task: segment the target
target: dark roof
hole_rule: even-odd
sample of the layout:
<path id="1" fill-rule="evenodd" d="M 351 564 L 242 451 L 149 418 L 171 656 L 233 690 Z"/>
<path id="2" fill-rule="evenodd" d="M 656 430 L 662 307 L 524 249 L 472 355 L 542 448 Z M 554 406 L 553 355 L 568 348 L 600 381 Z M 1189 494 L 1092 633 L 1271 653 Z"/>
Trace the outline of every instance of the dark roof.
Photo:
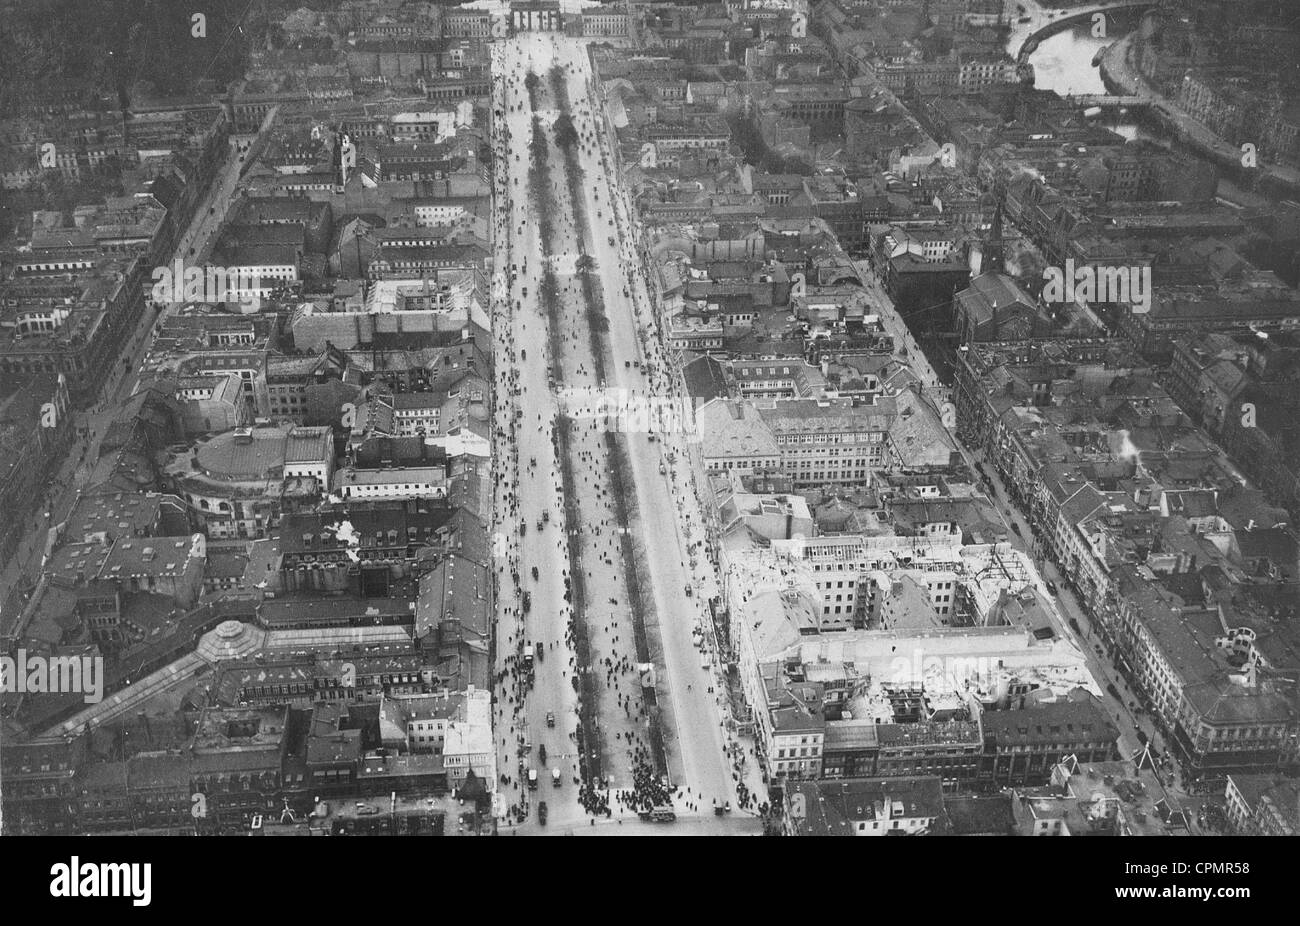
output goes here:
<path id="1" fill-rule="evenodd" d="M 967 796 L 946 798 L 944 804 L 946 815 L 948 819 L 948 835 L 965 836 L 1005 836 L 1014 834 L 1015 821 L 1012 803 L 1012 795 L 1008 793 L 984 797 Z"/>
<path id="2" fill-rule="evenodd" d="M 188 757 L 178 754 L 156 753 L 144 753 L 132 757 L 128 762 L 128 786 L 133 790 L 168 788 L 187 791 L 190 783 L 190 761 Z"/>
<path id="3" fill-rule="evenodd" d="M 1034 307 L 1034 301 L 1016 282 L 1012 277 L 991 270 L 972 279 L 969 287 L 957 294 L 957 298 L 971 310 L 980 321 L 991 319 L 993 308 L 1005 309 L 1013 305 L 1021 305 L 1032 311 Z"/>
<path id="4" fill-rule="evenodd" d="M 1119 732 L 1101 702 L 1093 695 L 1083 699 L 1062 701 L 1038 705 L 1020 710 L 987 711 L 982 715 L 981 720 L 986 738 L 993 737 L 1000 748 L 1019 745 L 1040 745 L 1078 741 L 1100 742 L 1117 740 Z"/>
<path id="5" fill-rule="evenodd" d="M 706 402 L 716 398 L 726 398 L 728 394 L 723 367 L 719 362 L 709 355 L 700 355 L 691 360 L 685 365 L 683 373 L 688 393 L 699 402 Z"/>
<path id="6" fill-rule="evenodd" d="M 1266 558 L 1277 564 L 1294 564 L 1297 559 L 1297 540 L 1287 530 L 1275 528 L 1256 529 L 1236 532 L 1237 543 L 1243 557 L 1249 559 Z"/>
<path id="7" fill-rule="evenodd" d="M 886 800 L 903 804 L 903 818 L 918 818 L 931 817 L 941 822 L 944 812 L 941 778 L 936 776 L 792 782 L 790 788 L 803 796 L 805 818 L 793 821 L 799 835 L 818 836 L 856 836 L 856 823 L 873 821 L 887 825 L 893 818 L 885 804 Z"/>

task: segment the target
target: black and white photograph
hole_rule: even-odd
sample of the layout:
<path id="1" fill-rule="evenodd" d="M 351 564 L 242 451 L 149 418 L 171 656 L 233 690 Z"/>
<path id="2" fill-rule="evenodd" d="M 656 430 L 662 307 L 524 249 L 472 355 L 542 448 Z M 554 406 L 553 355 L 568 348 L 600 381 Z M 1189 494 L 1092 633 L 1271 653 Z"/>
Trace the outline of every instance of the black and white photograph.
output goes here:
<path id="1" fill-rule="evenodd" d="M 891 884 L 944 910 L 1001 878 L 1029 881 L 1022 900 L 1071 912 L 1205 902 L 1217 913 L 1286 895 L 1261 879 L 1282 857 L 1254 838 L 1300 834 L 1300 2 L 1275 0 L 0 0 L 0 830 L 6 858 L 8 892 L 165 911 L 197 874 L 242 865 L 256 885 L 204 892 L 212 911 L 291 909 L 278 872 L 366 913 L 354 881 L 454 861 L 477 893 L 594 884 L 666 901 L 741 883 L 755 902 L 774 853 L 638 842 L 549 852 L 470 842 L 454 855 L 394 837 L 918 837 L 831 855 L 865 896 Z M 234 837 L 389 837 L 388 841 L 300 842 L 296 853 L 213 840 Z M 955 843 L 961 837 L 1157 837 L 1138 842 Z"/>

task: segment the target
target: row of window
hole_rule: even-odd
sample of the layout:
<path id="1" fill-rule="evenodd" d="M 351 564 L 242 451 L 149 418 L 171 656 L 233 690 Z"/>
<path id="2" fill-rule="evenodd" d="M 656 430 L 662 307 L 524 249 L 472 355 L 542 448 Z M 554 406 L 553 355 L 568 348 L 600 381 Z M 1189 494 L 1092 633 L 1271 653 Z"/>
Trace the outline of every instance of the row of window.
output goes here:
<path id="1" fill-rule="evenodd" d="M 799 485 L 805 485 L 828 481 L 843 480 L 866 480 L 868 471 L 863 470 L 823 471 L 819 470 L 811 473 L 794 474 Z"/>
<path id="2" fill-rule="evenodd" d="M 823 433 L 799 435 L 776 435 L 777 445 L 812 444 L 826 444 L 879 443 L 883 441 L 884 432 L 861 432 L 838 434 L 827 434 Z"/>
<path id="3" fill-rule="evenodd" d="M 805 761 L 801 760 L 789 761 L 784 761 L 778 760 L 774 763 L 778 774 L 784 774 L 796 771 L 802 772 L 809 771 L 816 773 L 819 763 L 815 760 Z"/>

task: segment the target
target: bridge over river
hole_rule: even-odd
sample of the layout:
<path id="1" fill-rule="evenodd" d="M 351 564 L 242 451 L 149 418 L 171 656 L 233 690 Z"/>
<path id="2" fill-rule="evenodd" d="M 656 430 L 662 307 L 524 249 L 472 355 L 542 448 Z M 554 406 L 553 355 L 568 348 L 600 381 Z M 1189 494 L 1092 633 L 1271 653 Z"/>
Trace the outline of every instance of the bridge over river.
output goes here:
<path id="1" fill-rule="evenodd" d="M 1017 0 L 1025 11 L 1019 18 L 1029 18 L 1027 23 L 1017 22 L 1013 27 L 1013 34 L 1021 34 L 1021 43 L 1016 52 L 1017 62 L 1024 63 L 1044 38 L 1069 28 L 1082 21 L 1090 21 L 1095 14 L 1146 9 L 1160 5 L 1160 0 L 1119 0 L 1076 7 L 1056 8 L 1040 5 L 1034 0 Z"/>

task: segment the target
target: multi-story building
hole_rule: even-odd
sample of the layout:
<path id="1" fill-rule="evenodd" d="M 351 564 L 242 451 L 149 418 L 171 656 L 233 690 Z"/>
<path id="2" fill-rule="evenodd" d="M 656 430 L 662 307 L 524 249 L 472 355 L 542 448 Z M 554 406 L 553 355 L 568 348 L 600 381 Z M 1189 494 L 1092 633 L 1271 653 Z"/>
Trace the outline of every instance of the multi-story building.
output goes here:
<path id="1" fill-rule="evenodd" d="M 1249 137 L 1258 138 L 1256 145 L 1262 155 L 1271 160 L 1292 161 L 1297 155 L 1297 138 L 1300 131 L 1300 114 L 1286 95 L 1273 88 L 1261 87 L 1260 75 L 1252 68 L 1231 66 L 1219 68 L 1191 68 L 1176 86 L 1178 104 L 1192 117 L 1223 138 Z"/>
<path id="2" fill-rule="evenodd" d="M 911 389 L 888 395 L 875 395 L 860 399 L 779 399 L 757 411 L 776 445 L 783 469 L 791 475 L 796 485 L 843 484 L 869 484 L 873 471 L 919 471 L 950 466 L 955 447 L 936 410 Z"/>
<path id="3" fill-rule="evenodd" d="M 238 429 L 203 440 L 187 454 L 172 453 L 163 469 L 176 494 L 183 498 L 208 536 L 214 539 L 265 537 L 279 517 L 285 480 L 313 478 L 318 492 L 329 486 L 334 467 L 334 447 L 329 427 L 285 429 L 260 427 Z"/>
<path id="4" fill-rule="evenodd" d="M 1008 784 L 1040 784 L 1047 781 L 1054 766 L 1071 755 L 1080 763 L 1111 761 L 1116 758 L 1119 732 L 1105 706 L 1094 695 L 1077 701 L 1060 701 L 1018 710 L 983 711 L 979 718 L 985 746 L 980 760 L 979 780 Z"/>
<path id="5" fill-rule="evenodd" d="M 773 550 L 778 556 L 805 564 L 811 573 L 808 580 L 818 593 L 822 627 L 828 629 L 866 626 L 869 621 L 881 619 L 883 597 L 890 593 L 894 577 L 904 577 L 926 589 L 924 598 L 936 616 L 952 613 L 957 592 L 957 571 L 962 569 L 960 539 L 909 536 L 901 537 L 891 533 L 871 536 L 847 534 L 771 541 Z"/>
<path id="6" fill-rule="evenodd" d="M 825 734 L 825 720 L 811 714 L 798 702 L 776 707 L 770 713 L 770 726 L 761 719 L 759 725 L 765 735 L 767 764 L 772 774 L 779 778 L 820 778 L 822 768 L 822 752 Z"/>
<path id="7" fill-rule="evenodd" d="M 976 341 L 1001 341 L 1026 339 L 1044 333 L 1046 319 L 1040 319 L 1034 300 L 1010 277 L 1004 274 L 991 272 L 978 275 L 972 280 L 969 287 L 957 293 L 954 299 L 954 311 L 957 329 L 966 345 Z"/>
<path id="8" fill-rule="evenodd" d="M 384 747 L 412 753 L 427 753 L 442 755 L 449 727 L 463 712 L 464 693 L 445 692 L 404 697 L 384 698 L 380 708 L 380 733 Z"/>
<path id="9" fill-rule="evenodd" d="M 74 429 L 68 381 L 64 375 L 41 374 L 34 377 L 18 392 L 0 401 L 0 510 L 8 513 L 0 528 L 0 560 L 7 560 L 21 540 L 34 507 L 38 503 L 51 472 L 70 443 Z"/>
<path id="10" fill-rule="evenodd" d="M 888 435 L 896 411 L 893 397 L 881 397 L 872 405 L 861 405 L 837 400 L 793 399 L 776 402 L 772 408 L 759 408 L 759 415 L 769 427 L 782 459 L 782 465 L 793 477 L 797 485 L 832 483 L 865 484 L 869 482 L 872 470 L 886 468 L 889 463 Z"/>
<path id="11" fill-rule="evenodd" d="M 724 326 L 721 314 L 700 316 L 677 313 L 670 319 L 667 332 L 669 345 L 673 350 L 686 350 L 699 352 L 720 351 L 724 346 Z"/>
<path id="12" fill-rule="evenodd" d="M 868 223 L 872 217 L 872 208 L 868 201 L 847 178 L 822 174 L 803 180 L 803 194 L 796 198 L 791 205 L 805 207 L 811 215 L 824 221 L 834 233 L 839 244 L 847 253 L 858 254 L 864 252 L 869 244 Z M 842 109 L 839 119 L 842 125 Z"/>
<path id="13" fill-rule="evenodd" d="M 628 35 L 628 18 L 626 13 L 614 11 L 611 7 L 599 7 L 580 13 L 581 25 L 581 34 L 585 37 L 620 37 Z"/>
<path id="14" fill-rule="evenodd" d="M 442 15 L 443 36 L 451 38 L 489 39 L 492 34 L 492 20 L 490 14 L 484 10 L 449 8 Z"/>
<path id="15" fill-rule="evenodd" d="M 332 487 L 333 493 L 345 500 L 389 500 L 393 499 L 412 500 L 420 498 L 442 498 L 446 496 L 448 480 L 446 468 L 442 466 L 408 467 L 371 469 L 354 466 L 348 466 L 335 473 Z"/>
<path id="16" fill-rule="evenodd" d="M 660 152 L 679 152 L 688 151 L 725 153 L 731 142 L 730 130 L 720 116 L 709 116 L 699 116 L 681 124 L 656 123 L 646 127 L 646 139 Z"/>
<path id="17" fill-rule="evenodd" d="M 1154 361 L 1166 361 L 1172 358 L 1174 340 L 1217 330 L 1221 332 L 1240 331 L 1287 332 L 1300 328 L 1300 296 L 1293 290 L 1273 285 L 1252 286 L 1248 284 L 1230 287 L 1222 284 L 1216 287 L 1204 286 L 1157 288 L 1148 311 L 1134 312 L 1124 308 L 1118 313 L 1117 324 L 1119 332 L 1130 340 L 1140 353 Z"/>
<path id="18" fill-rule="evenodd" d="M 172 832 L 193 832 L 194 825 L 192 793 L 190 785 L 190 762 L 186 755 L 164 752 L 141 752 L 127 759 L 126 785 L 130 803 L 132 825 L 135 830 L 150 829 Z"/>
<path id="19" fill-rule="evenodd" d="M 788 113 L 792 118 L 810 125 L 817 136 L 838 136 L 843 134 L 845 105 L 850 97 L 844 86 L 836 83 L 781 84 L 774 88 L 766 103 L 776 111 Z"/>
<path id="20" fill-rule="evenodd" d="M 800 782 L 787 789 L 785 799 L 785 834 L 795 836 L 859 836 L 924 835 L 932 832 L 944 818 L 943 792 L 940 778 L 933 776 L 922 777 Z"/>
<path id="21" fill-rule="evenodd" d="M 140 318 L 144 304 L 139 258 L 133 258 L 127 263 L 103 263 L 90 256 L 45 254 L 45 249 L 35 247 L 16 267 L 13 289 L 0 310 L 0 317 L 7 321 L 0 336 L 0 373 L 13 380 L 39 373 L 65 374 L 72 403 L 82 406 L 93 399 L 121 359 L 121 351 Z"/>
<path id="22" fill-rule="evenodd" d="M 1234 337 L 1228 334 L 1212 333 L 1174 340 L 1167 384 L 1172 398 L 1210 433 L 1217 436 L 1221 434 L 1236 400 L 1250 383 L 1249 371 L 1253 352 L 1251 342 L 1260 340 L 1255 334 Z"/>
<path id="23" fill-rule="evenodd" d="M 561 31 L 564 25 L 559 0 L 512 0 L 510 7 L 512 27 L 517 31 Z"/>
<path id="24" fill-rule="evenodd" d="M 1057 403 L 1057 391 L 1068 381 L 1088 384 L 1092 396 L 1109 383 L 1131 377 L 1138 384 L 1151 370 L 1126 344 L 1114 339 L 1082 339 L 973 343 L 957 353 L 957 373 L 954 400 L 958 431 L 967 447 L 982 450 L 989 461 L 1008 476 L 1008 487 L 1028 507 L 1044 460 L 1035 452 L 1034 435 L 1045 430 L 1035 411 Z M 1067 401 L 1078 401 L 1079 391 L 1074 390 Z"/>
<path id="25" fill-rule="evenodd" d="M 884 724 L 874 724 L 878 750 L 875 768 L 870 777 L 929 775 L 939 776 L 946 790 L 955 790 L 976 780 L 984 744 L 979 723 L 967 720 Z"/>
<path id="26" fill-rule="evenodd" d="M 4 810 L 4 834 L 9 835 L 73 833 L 79 793 L 76 778 L 88 760 L 89 737 L 79 736 L 73 738 L 28 742 L 5 742 L 0 750 L 0 765 L 5 783 L 2 795 Z"/>
<path id="27" fill-rule="evenodd" d="M 995 85 L 1014 84 L 1027 81 L 1032 83 L 1033 75 L 1032 65 L 1016 62 L 1009 59 L 972 59 L 961 61 L 958 70 L 956 83 L 959 88 L 967 92 L 978 92 Z"/>
<path id="28" fill-rule="evenodd" d="M 183 427 L 186 434 L 192 436 L 225 431 L 251 423 L 250 402 L 243 388 L 244 380 L 234 371 L 223 377 L 207 375 L 186 377 L 176 383 L 176 398 L 180 405 Z"/>
<path id="29" fill-rule="evenodd" d="M 1234 611 L 1221 612 L 1220 608 L 1175 608 L 1154 584 L 1150 571 L 1125 564 L 1112 572 L 1112 585 L 1101 612 L 1102 624 L 1113 637 L 1119 664 L 1131 677 L 1152 713 L 1169 732 L 1169 740 L 1187 772 L 1217 776 L 1229 771 L 1272 771 L 1294 763 L 1297 755 L 1296 740 L 1300 725 L 1300 702 L 1294 682 L 1274 676 L 1251 628 L 1226 626 Z"/>
<path id="30" fill-rule="evenodd" d="M 1295 780 L 1265 775 L 1251 775 L 1229 774 L 1226 781 L 1224 813 L 1235 832 L 1242 835 L 1259 836 L 1300 836 L 1300 791 Z"/>
<path id="31" fill-rule="evenodd" d="M 716 399 L 702 405 L 696 412 L 696 419 L 702 439 L 701 453 L 707 470 L 711 472 L 735 471 L 743 474 L 780 469 L 782 462 L 782 455 L 771 429 L 755 407 L 749 403 L 736 403 L 728 400 Z"/>
<path id="32" fill-rule="evenodd" d="M 201 830 L 204 826 L 239 825 L 259 813 L 277 811 L 283 782 L 282 775 L 291 708 L 270 706 L 262 708 L 205 708 L 200 715 L 190 747 L 190 774 L 194 792 L 203 796 L 196 814 Z"/>
<path id="33" fill-rule="evenodd" d="M 348 382 L 357 378 L 349 372 L 348 356 L 329 343 L 321 354 L 306 357 L 268 356 L 266 366 L 266 387 L 269 413 L 272 417 L 288 419 L 298 424 L 307 424 L 311 415 L 310 388 L 334 381 Z"/>
<path id="34" fill-rule="evenodd" d="M 435 393 L 399 393 L 393 396 L 393 426 L 395 436 L 407 437 L 412 436 L 435 436 L 440 434 L 441 408 L 445 401 L 445 396 Z"/>
<path id="35" fill-rule="evenodd" d="M 405 753 L 428 753 L 452 759 L 446 765 L 449 777 L 459 784 L 470 770 L 489 781 L 493 780 L 495 761 L 482 754 L 494 752 L 490 746 L 491 730 L 487 722 L 491 710 L 484 711 L 484 703 L 490 703 L 490 693 L 471 687 L 464 691 L 447 691 L 408 697 L 384 698 L 380 710 L 380 731 L 384 746 Z M 488 744 L 485 749 L 482 739 L 485 730 Z"/>

